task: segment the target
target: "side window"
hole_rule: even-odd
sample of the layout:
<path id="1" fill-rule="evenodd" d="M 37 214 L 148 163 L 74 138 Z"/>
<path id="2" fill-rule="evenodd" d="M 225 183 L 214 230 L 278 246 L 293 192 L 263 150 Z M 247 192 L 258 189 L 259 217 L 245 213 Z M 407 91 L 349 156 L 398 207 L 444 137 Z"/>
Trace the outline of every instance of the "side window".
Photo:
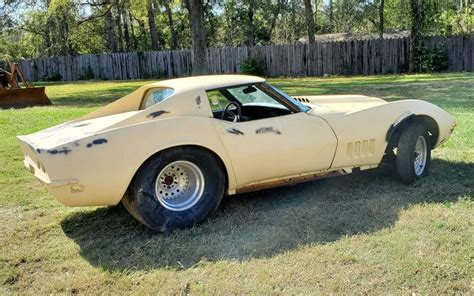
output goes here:
<path id="1" fill-rule="evenodd" d="M 214 90 L 210 91 L 206 91 L 207 95 L 211 109 L 214 112 L 218 111 L 222 111 L 227 105 L 230 101 L 218 90 Z"/>
<path id="2" fill-rule="evenodd" d="M 147 91 L 142 101 L 141 108 L 141 109 L 145 109 L 162 101 L 166 99 L 174 93 L 174 90 L 170 88 L 155 88 Z"/>

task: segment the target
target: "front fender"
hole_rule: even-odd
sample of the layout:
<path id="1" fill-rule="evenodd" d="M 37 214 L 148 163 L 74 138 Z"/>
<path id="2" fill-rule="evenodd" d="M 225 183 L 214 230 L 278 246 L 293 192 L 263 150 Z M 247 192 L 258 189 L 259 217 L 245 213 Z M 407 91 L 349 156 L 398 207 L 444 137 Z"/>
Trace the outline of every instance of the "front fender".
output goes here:
<path id="1" fill-rule="evenodd" d="M 398 101 L 387 104 L 395 109 L 392 110 L 399 110 L 399 112 L 403 112 L 389 127 L 386 136 L 386 140 L 389 144 L 397 133 L 397 132 L 403 129 L 403 127 L 411 122 L 416 118 L 423 120 L 433 137 L 433 148 L 435 148 L 448 139 L 456 125 L 455 120 L 451 115 L 439 107 L 426 101 L 416 100 L 405 100 L 403 101 Z"/>

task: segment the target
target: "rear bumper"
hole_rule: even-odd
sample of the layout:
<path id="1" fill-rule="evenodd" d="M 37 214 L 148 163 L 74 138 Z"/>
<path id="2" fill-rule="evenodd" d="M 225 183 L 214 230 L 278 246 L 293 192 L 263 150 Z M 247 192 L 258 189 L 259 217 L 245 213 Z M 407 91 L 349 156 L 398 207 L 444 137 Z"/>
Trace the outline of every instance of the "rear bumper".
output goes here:
<path id="1" fill-rule="evenodd" d="M 23 162 L 25 168 L 29 170 L 38 180 L 44 184 L 49 188 L 53 189 L 59 187 L 76 184 L 80 182 L 76 179 L 53 180 L 50 180 L 48 174 L 44 171 L 44 167 L 41 167 L 40 161 L 34 162 L 30 156 L 26 155 Z"/>
<path id="2" fill-rule="evenodd" d="M 47 164 L 44 163 L 44 159 L 38 151 L 40 151 L 29 143 L 24 136 L 18 136 L 17 138 L 24 157 L 23 163 L 25 167 L 28 171 L 34 175 L 34 177 L 44 184 L 57 200 L 66 205 L 74 205 L 70 198 L 70 191 L 73 185 L 80 183 L 77 179 L 63 179 L 59 180 L 51 179 L 47 172 L 46 168 Z"/>

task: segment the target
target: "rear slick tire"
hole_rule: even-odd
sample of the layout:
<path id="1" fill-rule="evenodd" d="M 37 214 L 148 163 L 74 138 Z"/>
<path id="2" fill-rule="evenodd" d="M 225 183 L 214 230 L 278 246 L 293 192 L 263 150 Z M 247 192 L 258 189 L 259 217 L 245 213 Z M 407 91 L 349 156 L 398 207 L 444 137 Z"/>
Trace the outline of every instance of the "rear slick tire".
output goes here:
<path id="1" fill-rule="evenodd" d="M 224 194 L 226 182 L 223 168 L 219 160 L 212 154 L 202 149 L 191 147 L 177 147 L 159 153 L 148 160 L 141 166 L 132 181 L 128 191 L 122 202 L 131 215 L 143 224 L 152 229 L 161 232 L 167 232 L 180 228 L 191 227 L 203 221 L 215 212 L 222 200 Z"/>

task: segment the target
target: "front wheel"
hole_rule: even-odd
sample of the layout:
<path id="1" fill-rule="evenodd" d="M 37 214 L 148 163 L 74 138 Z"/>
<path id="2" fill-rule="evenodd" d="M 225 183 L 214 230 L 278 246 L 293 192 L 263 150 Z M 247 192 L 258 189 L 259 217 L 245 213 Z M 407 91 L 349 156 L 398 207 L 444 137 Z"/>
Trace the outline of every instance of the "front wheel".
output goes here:
<path id="1" fill-rule="evenodd" d="M 402 181 L 407 184 L 411 184 L 419 178 L 428 174 L 431 161 L 431 140 L 428 132 L 425 126 L 421 123 L 415 122 L 404 129 L 401 134 L 398 143 L 396 160 L 397 172 Z"/>
<path id="2" fill-rule="evenodd" d="M 124 198 L 122 202 L 131 215 L 143 224 L 155 230 L 162 232 L 192 226 L 203 221 L 215 211 L 222 200 L 225 188 L 225 177 L 222 166 L 213 154 L 201 149 L 188 147 L 179 147 L 164 151 L 148 160 L 138 171 L 131 184 L 128 193 Z"/>

